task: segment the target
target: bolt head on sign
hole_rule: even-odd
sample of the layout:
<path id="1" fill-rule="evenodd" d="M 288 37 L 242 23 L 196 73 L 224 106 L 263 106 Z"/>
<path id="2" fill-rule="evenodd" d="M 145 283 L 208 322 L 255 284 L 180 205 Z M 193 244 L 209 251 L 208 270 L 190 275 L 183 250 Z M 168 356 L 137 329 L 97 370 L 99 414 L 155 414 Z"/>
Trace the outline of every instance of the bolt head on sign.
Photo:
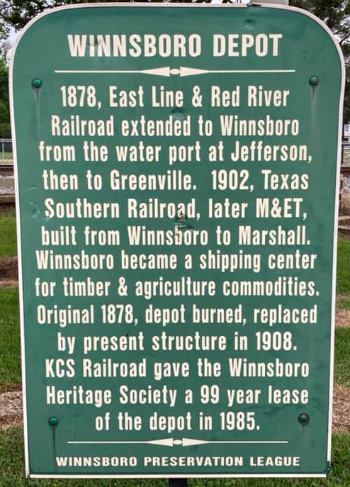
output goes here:
<path id="1" fill-rule="evenodd" d="M 15 146 L 25 433 L 26 476 L 34 477 L 278 477 L 325 476 L 330 466 L 335 284 L 335 263 L 340 121 L 344 81 L 344 65 L 338 45 L 325 25 L 305 11 L 281 6 L 94 4 L 51 9 L 28 24 L 17 43 L 11 66 L 11 106 Z"/>

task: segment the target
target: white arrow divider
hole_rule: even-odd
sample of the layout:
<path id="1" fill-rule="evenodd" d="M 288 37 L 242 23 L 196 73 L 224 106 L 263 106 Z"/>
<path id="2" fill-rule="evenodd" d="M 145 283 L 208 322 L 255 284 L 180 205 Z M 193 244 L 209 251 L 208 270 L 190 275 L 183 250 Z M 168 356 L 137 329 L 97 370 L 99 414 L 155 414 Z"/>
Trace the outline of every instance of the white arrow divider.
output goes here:
<path id="1" fill-rule="evenodd" d="M 241 74 L 248 73 L 246 74 L 263 73 L 293 73 L 296 71 L 291 69 L 285 70 L 211 70 L 201 69 L 186 67 L 180 67 L 179 73 L 180 77 L 204 74 Z M 170 69 L 170 73 L 173 74 L 172 71 L 175 71 Z"/>
<path id="2" fill-rule="evenodd" d="M 170 438 L 166 439 L 152 440 L 124 441 L 69 441 L 66 443 L 71 444 L 136 444 L 148 444 L 153 445 L 166 446 L 170 447 L 174 446 L 174 440 L 173 438 Z"/>
<path id="3" fill-rule="evenodd" d="M 144 70 L 55 70 L 55 73 L 60 74 L 144 74 L 162 76 L 166 77 L 170 77 L 172 71 L 176 71 L 176 73 L 173 72 L 172 74 L 179 74 L 179 69 L 171 70 L 170 67 L 165 67 L 163 68 L 159 68 Z"/>
<path id="4" fill-rule="evenodd" d="M 183 438 L 182 441 L 182 446 L 187 447 L 185 446 L 190 446 L 206 444 L 286 444 L 289 442 L 287 441 L 256 441 L 252 440 L 242 441 L 229 441 L 231 440 L 225 441 L 211 441 Z"/>
<path id="5" fill-rule="evenodd" d="M 178 75 L 181 77 L 208 74 L 243 74 L 272 73 L 293 73 L 296 71 L 292 69 L 278 70 L 214 70 L 202 69 L 187 67 L 174 68 L 166 67 L 158 68 L 143 70 L 55 70 L 55 73 L 60 74 L 142 74 L 169 77 L 173 75 Z"/>
<path id="6" fill-rule="evenodd" d="M 180 439 L 166 438 L 168 439 L 150 440 L 126 441 L 68 441 L 67 444 L 122 444 L 144 444 L 170 447 L 179 446 L 186 447 L 190 446 L 194 446 L 206 444 L 286 444 L 289 442 L 284 440 L 272 441 L 267 441 L 261 440 L 257 441 L 251 440 L 241 441 L 237 440 L 229 441 L 231 440 L 216 441 L 193 439 L 186 438 Z"/>

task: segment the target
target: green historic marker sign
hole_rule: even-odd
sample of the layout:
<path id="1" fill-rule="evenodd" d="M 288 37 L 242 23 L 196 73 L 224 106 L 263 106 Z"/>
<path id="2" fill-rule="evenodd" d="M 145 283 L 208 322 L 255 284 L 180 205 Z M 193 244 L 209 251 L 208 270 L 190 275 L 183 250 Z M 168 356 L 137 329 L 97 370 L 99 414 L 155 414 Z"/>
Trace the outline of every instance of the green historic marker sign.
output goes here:
<path id="1" fill-rule="evenodd" d="M 325 476 L 330 463 L 332 377 L 339 123 L 343 78 L 342 57 L 328 29 L 308 13 L 296 9 L 264 6 L 138 6 L 106 4 L 55 9 L 31 22 L 20 38 L 12 62 L 12 114 L 15 133 L 25 425 L 26 471 L 31 477 Z"/>

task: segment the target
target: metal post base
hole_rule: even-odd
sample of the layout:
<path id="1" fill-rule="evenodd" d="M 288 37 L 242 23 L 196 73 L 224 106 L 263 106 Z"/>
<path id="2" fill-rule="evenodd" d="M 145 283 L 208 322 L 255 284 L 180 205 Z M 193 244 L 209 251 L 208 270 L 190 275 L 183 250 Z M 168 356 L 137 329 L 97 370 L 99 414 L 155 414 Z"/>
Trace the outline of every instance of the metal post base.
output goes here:
<path id="1" fill-rule="evenodd" d="M 176 479 L 169 479 L 169 487 L 188 487 L 188 483 L 187 479 L 183 478 L 178 478 Z"/>

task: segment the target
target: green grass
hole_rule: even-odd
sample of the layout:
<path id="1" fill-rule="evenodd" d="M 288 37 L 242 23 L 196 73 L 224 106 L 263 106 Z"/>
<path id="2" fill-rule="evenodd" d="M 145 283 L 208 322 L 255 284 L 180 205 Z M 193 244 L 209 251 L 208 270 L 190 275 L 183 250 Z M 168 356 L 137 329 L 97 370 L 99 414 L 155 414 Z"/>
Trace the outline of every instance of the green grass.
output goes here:
<path id="1" fill-rule="evenodd" d="M 0 257 L 9 256 L 14 256 L 17 254 L 16 241 L 16 224 L 15 213 L 13 210 L 5 213 L 0 214 Z"/>
<path id="2" fill-rule="evenodd" d="M 336 328 L 335 353 L 335 383 L 349 387 L 350 387 L 350 328 Z"/>
<path id="3" fill-rule="evenodd" d="M 0 433 L 0 462 L 1 468 L 0 487 L 7 487 L 35 486 L 48 487 L 61 486 L 78 487 L 92 486 L 105 487 L 109 486 L 128 487 L 167 487 L 169 481 L 160 479 L 138 480 L 29 480 L 24 480 L 23 468 L 24 462 L 23 453 L 22 428 L 11 428 Z M 299 480 L 283 479 L 224 479 L 220 480 L 194 479 L 189 480 L 189 487 L 292 487 L 317 487 L 321 486 L 334 487 L 349 487 L 350 483 L 349 459 L 350 453 L 350 435 L 333 435 L 333 454 L 331 470 L 327 479 L 303 479 Z"/>
<path id="4" fill-rule="evenodd" d="M 5 153 L 0 152 L 0 163 L 3 164 L 13 164 L 13 152 L 3 152 Z"/>
<path id="5" fill-rule="evenodd" d="M 336 305 L 338 310 L 346 309 L 344 310 L 350 310 L 350 296 L 346 295 L 342 295 L 339 297 L 337 297 L 337 303 Z"/>
<path id="6" fill-rule="evenodd" d="M 337 294 L 350 294 L 350 241 L 343 238 L 339 238 L 338 243 L 338 252 L 337 275 Z"/>
<path id="7" fill-rule="evenodd" d="M 346 149 L 343 154 L 344 162 L 346 164 L 350 163 L 350 150 Z"/>
<path id="8" fill-rule="evenodd" d="M 4 288 L 0 290 L 0 352 L 0 390 L 5 390 L 16 384 L 20 383 L 21 379 L 20 364 L 20 349 L 19 326 L 18 297 L 18 293 L 16 288 Z"/>

